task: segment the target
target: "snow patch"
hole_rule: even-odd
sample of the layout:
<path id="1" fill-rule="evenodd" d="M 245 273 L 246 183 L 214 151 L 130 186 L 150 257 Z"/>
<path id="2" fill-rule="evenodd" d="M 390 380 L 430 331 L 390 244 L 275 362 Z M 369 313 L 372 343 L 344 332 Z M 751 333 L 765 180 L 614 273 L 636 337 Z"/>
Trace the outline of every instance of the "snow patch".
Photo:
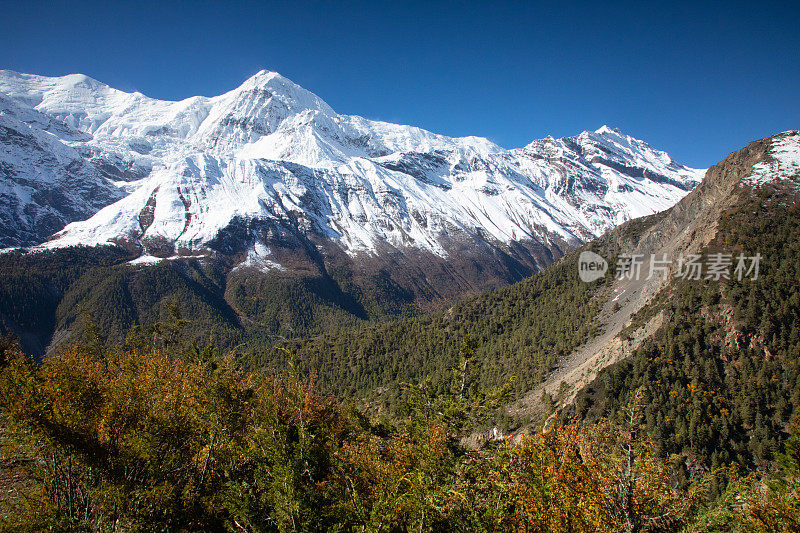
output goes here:
<path id="1" fill-rule="evenodd" d="M 286 271 L 286 268 L 276 262 L 268 258 L 271 253 L 271 249 L 262 243 L 258 242 L 249 250 L 244 262 L 243 261 L 233 269 L 235 271 L 244 268 L 255 268 L 264 272 L 275 271 Z"/>
<path id="2" fill-rule="evenodd" d="M 743 179 L 744 183 L 754 186 L 760 186 L 773 181 L 800 177 L 800 132 L 789 131 L 774 139 L 770 148 L 770 153 L 773 161 L 759 163 L 753 166 L 753 174 Z"/>
<path id="3" fill-rule="evenodd" d="M 128 262 L 128 264 L 133 265 L 150 265 L 159 263 L 166 259 L 148 255 L 142 255 Z"/>

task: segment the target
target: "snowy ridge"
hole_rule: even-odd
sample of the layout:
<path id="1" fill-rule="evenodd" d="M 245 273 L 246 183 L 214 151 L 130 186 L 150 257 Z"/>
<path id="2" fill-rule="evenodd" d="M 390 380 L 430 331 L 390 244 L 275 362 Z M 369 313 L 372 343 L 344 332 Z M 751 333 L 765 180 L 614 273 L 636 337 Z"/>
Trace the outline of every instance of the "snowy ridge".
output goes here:
<path id="1" fill-rule="evenodd" d="M 223 232 L 246 221 L 267 221 L 330 241 L 350 255 L 376 255 L 386 248 L 425 250 L 443 258 L 454 243 L 478 239 L 498 245 L 523 242 L 578 244 L 632 218 L 660 211 L 673 205 L 699 182 L 704 171 L 684 167 L 644 142 L 607 127 L 566 138 L 537 140 L 522 148 L 506 150 L 480 137 L 451 138 L 416 128 L 337 114 L 322 99 L 274 72 L 261 71 L 233 90 L 216 97 L 194 97 L 175 102 L 155 100 L 138 93 L 125 93 L 80 74 L 55 78 L 0 71 L 0 92 L 19 109 L 36 115 L 24 126 L 43 132 L 96 168 L 103 169 L 104 186 L 121 192 L 121 197 L 105 197 L 102 208 L 85 221 L 79 216 L 42 246 L 46 248 L 125 241 L 142 246 L 144 254 L 167 255 L 210 253 Z M 263 236 L 247 235 L 249 250 L 246 261 L 273 268 Z"/>
<path id="2" fill-rule="evenodd" d="M 763 162 L 754 165 L 752 174 L 743 180 L 745 183 L 755 186 L 759 186 L 777 179 L 795 178 L 800 177 L 800 131 L 788 131 L 774 137 L 770 149 L 771 161 Z"/>

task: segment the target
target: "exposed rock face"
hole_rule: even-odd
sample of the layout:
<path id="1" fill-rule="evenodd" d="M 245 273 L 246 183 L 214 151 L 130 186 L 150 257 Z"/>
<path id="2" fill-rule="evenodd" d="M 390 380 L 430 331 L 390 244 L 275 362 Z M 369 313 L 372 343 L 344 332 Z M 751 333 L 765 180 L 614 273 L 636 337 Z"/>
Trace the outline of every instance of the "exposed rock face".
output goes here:
<path id="1" fill-rule="evenodd" d="M 40 243 L 72 221 L 88 218 L 101 208 L 123 197 L 124 193 L 66 142 L 84 140 L 86 136 L 55 119 L 46 116 L 0 95 L 0 247 L 27 246 Z"/>

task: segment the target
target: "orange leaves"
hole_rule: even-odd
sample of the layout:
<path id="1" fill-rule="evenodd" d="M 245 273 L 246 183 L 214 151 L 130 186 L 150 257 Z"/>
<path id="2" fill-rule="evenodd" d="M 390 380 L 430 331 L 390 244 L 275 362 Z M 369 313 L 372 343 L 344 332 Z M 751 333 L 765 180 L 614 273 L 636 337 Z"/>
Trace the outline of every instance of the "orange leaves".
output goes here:
<path id="1" fill-rule="evenodd" d="M 510 531 L 568 531 L 583 532 L 623 530 L 634 522 L 640 528 L 659 517 L 680 523 L 688 507 L 669 484 L 670 467 L 654 457 L 649 441 L 633 437 L 620 428 L 603 423 L 591 426 L 573 422 L 565 424 L 556 423 L 541 434 L 525 437 L 517 447 L 505 447 L 484 457 L 485 463 L 480 468 L 485 490 L 495 498 L 473 496 L 472 506 Z"/>
<path id="2" fill-rule="evenodd" d="M 45 438 L 49 452 L 71 460 L 90 475 L 83 476 L 99 523 L 109 526 L 117 520 L 128 529 L 197 530 L 245 529 L 249 531 L 285 529 L 311 530 L 590 531 L 620 529 L 626 509 L 643 524 L 650 517 L 677 508 L 667 481 L 668 468 L 653 457 L 648 440 L 635 438 L 632 431 L 606 425 L 554 424 L 545 432 L 524 438 L 519 445 L 496 443 L 481 451 L 465 451 L 456 440 L 470 406 L 457 392 L 451 397 L 420 387 L 411 388 L 405 419 L 376 423 L 363 412 L 345 410 L 334 399 L 318 393 L 313 379 L 301 379 L 292 368 L 281 378 L 239 371 L 231 360 L 177 361 L 159 352 L 114 351 L 101 356 L 71 349 L 37 367 L 17 357 L 0 374 L 0 402 L 19 422 Z"/>
<path id="3" fill-rule="evenodd" d="M 568 530 L 577 531 L 595 531 L 601 527 L 604 517 L 602 513 L 599 470 L 592 454 L 591 443 L 586 428 L 576 423 L 565 424 L 555 423 L 545 432 L 524 439 L 518 448 L 513 450 L 511 459 L 515 466 L 512 472 L 511 488 L 515 495 L 514 500 L 518 503 L 514 518 L 516 529 L 552 531 Z"/>

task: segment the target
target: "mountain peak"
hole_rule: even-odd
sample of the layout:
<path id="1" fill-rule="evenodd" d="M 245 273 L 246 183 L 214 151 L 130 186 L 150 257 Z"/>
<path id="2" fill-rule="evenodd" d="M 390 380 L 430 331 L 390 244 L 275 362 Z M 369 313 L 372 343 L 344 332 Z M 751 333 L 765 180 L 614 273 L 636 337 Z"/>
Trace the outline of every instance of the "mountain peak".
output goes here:
<path id="1" fill-rule="evenodd" d="M 0 70 L 0 86 L 5 86 L 30 89 L 45 87 L 52 89 L 68 89 L 72 88 L 99 89 L 110 89 L 109 86 L 85 74 L 77 73 L 51 77 L 17 72 L 12 70 Z"/>
<path id="2" fill-rule="evenodd" d="M 255 91 L 253 90 L 263 91 L 283 102 L 291 111 L 298 111 L 308 109 L 319 111 L 327 115 L 335 115 L 334 110 L 323 100 L 315 94 L 274 71 L 262 69 L 248 79 L 234 91 L 238 93 Z"/>
<path id="3" fill-rule="evenodd" d="M 573 246 L 624 221 L 670 207 L 692 187 L 694 173 L 631 138 L 585 132 L 577 137 L 536 141 L 525 150 L 504 150 L 481 138 L 451 138 L 410 127 L 337 114 L 321 98 L 274 71 L 260 70 L 238 87 L 219 96 L 164 101 L 115 90 L 82 75 L 61 78 L 5 73 L 0 77 L 0 93 L 32 107 L 43 116 L 19 126 L 58 131 L 77 160 L 111 180 L 124 182 L 124 196 L 88 218 L 71 222 L 46 247 L 127 242 L 154 256 L 226 250 L 235 256 L 260 242 L 275 252 L 283 246 L 280 234 L 301 234 L 332 250 L 376 256 L 384 250 L 422 250 L 442 258 L 475 238 L 489 246 L 504 246 L 515 241 L 538 251 L 528 260 L 543 266 L 542 249 Z M 8 205 L 25 205 L 38 189 L 8 200 Z M 29 168 L 23 152 L 7 163 L 15 168 Z M 42 154 L 35 172 L 50 167 L 51 154 Z"/>
<path id="4" fill-rule="evenodd" d="M 618 128 L 614 128 L 604 124 L 593 133 L 597 133 L 596 134 L 608 136 L 609 135 L 623 135 L 622 132 Z"/>
<path id="5" fill-rule="evenodd" d="M 271 71 L 267 69 L 261 69 L 256 73 L 248 78 L 245 83 L 250 82 L 255 85 L 268 84 L 271 79 L 278 78 L 289 81 L 279 73 L 275 71 Z"/>
<path id="6" fill-rule="evenodd" d="M 79 73 L 74 73 L 59 77 L 58 79 L 63 81 L 65 85 L 76 86 L 81 86 L 89 88 L 107 87 L 107 85 L 87 75 Z"/>

